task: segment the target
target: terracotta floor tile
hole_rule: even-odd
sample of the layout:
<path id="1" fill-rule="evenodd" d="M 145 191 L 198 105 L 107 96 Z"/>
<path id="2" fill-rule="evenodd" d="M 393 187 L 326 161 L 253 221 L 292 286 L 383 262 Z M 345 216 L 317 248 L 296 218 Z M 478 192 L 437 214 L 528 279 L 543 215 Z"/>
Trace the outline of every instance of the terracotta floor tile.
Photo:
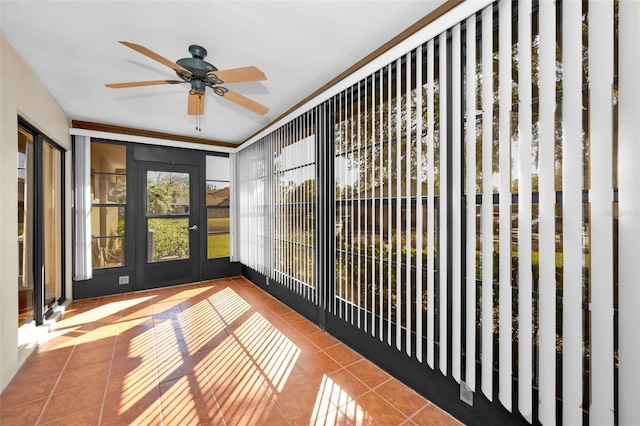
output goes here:
<path id="1" fill-rule="evenodd" d="M 100 418 L 102 410 L 102 404 L 95 406 L 54 420 L 45 424 L 47 426 L 68 426 L 72 425 L 77 426 L 85 426 L 100 425 Z"/>
<path id="2" fill-rule="evenodd" d="M 200 397 L 190 397 L 182 401 L 174 400 L 167 404 L 163 403 L 162 408 L 163 425 L 179 426 L 188 425 L 224 425 L 224 419 L 221 411 L 214 399 L 206 400 Z"/>
<path id="3" fill-rule="evenodd" d="M 300 352 L 300 357 L 305 356 L 317 353 L 322 350 L 301 334 L 294 330 L 290 331 L 279 329 L 295 346 Z"/>
<path id="4" fill-rule="evenodd" d="M 77 340 L 75 349 L 76 353 L 79 350 L 92 350 L 98 348 L 103 348 L 107 346 L 113 347 L 116 342 L 116 336 L 98 336 L 91 334 L 85 334 L 77 338 Z"/>
<path id="5" fill-rule="evenodd" d="M 75 368 L 67 368 L 63 371 L 57 384 L 54 390 L 54 393 L 62 392 L 68 389 L 82 387 L 89 383 L 98 383 L 106 380 L 108 376 L 111 364 L 111 359 L 106 360 L 87 365 L 85 365 Z"/>
<path id="6" fill-rule="evenodd" d="M 430 403 L 430 402 L 402 383 L 395 379 L 391 379 L 375 388 L 374 391 L 406 416 L 410 417 Z"/>
<path id="7" fill-rule="evenodd" d="M 343 366 L 347 366 L 356 362 L 363 359 L 361 355 L 356 352 L 342 343 L 337 344 L 332 346 L 325 349 L 324 348 L 324 352 Z"/>
<path id="8" fill-rule="evenodd" d="M 281 412 L 288 420 L 292 424 L 308 424 L 313 415 L 316 404 L 318 400 L 318 394 L 320 390 L 322 381 L 319 379 L 308 383 L 284 394 L 280 395 L 275 398 L 275 402 Z"/>
<path id="9" fill-rule="evenodd" d="M 462 423 L 452 417 L 438 407 L 433 404 L 429 404 L 410 419 L 418 425 L 431 426 L 455 426 L 462 425 Z"/>
<path id="10" fill-rule="evenodd" d="M 24 365 L 29 365 L 30 363 L 34 363 L 42 361 L 49 362 L 57 362 L 62 365 L 64 365 L 69 356 L 74 349 L 75 345 L 70 345 L 64 347 L 54 348 L 47 350 L 41 347 L 34 351 L 29 357 L 26 361 Z"/>
<path id="11" fill-rule="evenodd" d="M 321 349 L 325 349 L 332 346 L 336 345 L 339 341 L 329 334 L 320 330 L 319 332 L 313 333 L 306 336 L 308 340 L 309 340 Z"/>
<path id="12" fill-rule="evenodd" d="M 292 323 L 302 321 L 306 321 L 306 318 L 297 312 L 290 309 L 286 312 L 283 312 L 283 313 L 279 315 L 281 319 L 285 320 L 288 323 Z"/>
<path id="13" fill-rule="evenodd" d="M 348 397 L 353 400 L 370 390 L 370 388 L 348 371 L 345 369 L 340 369 L 340 370 L 327 374 L 325 379 L 325 386 L 329 387 L 326 383 L 329 382 L 334 386 L 336 391 L 343 393 Z"/>
<path id="14" fill-rule="evenodd" d="M 14 377 L 13 380 L 18 382 L 34 380 L 43 377 L 54 376 L 58 376 L 61 369 L 64 365 L 65 360 L 62 362 L 52 362 L 50 363 L 43 359 L 42 361 L 30 363 L 25 363 L 20 369 Z"/>
<path id="15" fill-rule="evenodd" d="M 0 397 L 0 408 L 4 409 L 36 400 L 48 397 L 58 379 L 58 375 L 52 375 L 27 381 L 16 380 L 16 378 L 5 388 Z"/>
<path id="16" fill-rule="evenodd" d="M 216 399 L 209 385 L 207 378 L 203 374 L 200 378 L 195 374 L 191 374 L 174 380 L 160 384 L 161 402 L 164 424 L 218 424 L 223 422 L 223 418 Z"/>
<path id="17" fill-rule="evenodd" d="M 159 389 L 159 384 L 155 374 L 151 375 L 144 372 L 136 372 L 117 376 L 110 376 L 107 385 L 105 399 L 107 401 L 117 401 L 122 407 L 129 407 L 133 405 L 138 401 L 144 399 L 160 398 Z"/>
<path id="18" fill-rule="evenodd" d="M 348 371 L 357 377 L 367 385 L 373 389 L 391 378 L 391 376 L 375 365 L 365 359 L 363 359 L 345 367 Z"/>
<path id="19" fill-rule="evenodd" d="M 293 390 L 303 385 L 308 384 L 311 380 L 297 368 L 293 365 L 291 369 L 287 371 L 282 375 L 281 380 L 276 383 L 270 381 L 266 381 L 262 384 L 267 388 L 271 389 L 274 394 L 283 394 Z"/>
<path id="20" fill-rule="evenodd" d="M 228 387 L 222 392 L 212 383 L 214 390 L 214 394 L 217 400 L 223 415 L 225 419 L 230 419 L 262 404 L 272 400 L 272 393 L 263 386 L 261 380 L 249 377 L 246 377 L 242 379 L 234 381 L 233 385 Z"/>
<path id="21" fill-rule="evenodd" d="M 40 416 L 43 408 L 48 398 L 40 398 L 42 399 L 32 400 L 23 404 L 7 407 L 3 405 L 0 408 L 0 424 L 3 426 L 21 426 L 31 424 L 35 424 Z"/>
<path id="22" fill-rule="evenodd" d="M 122 322 L 141 318 L 150 317 L 154 314 L 150 304 L 145 304 L 144 306 L 140 306 L 136 305 L 132 307 L 123 310 L 120 320 Z"/>
<path id="23" fill-rule="evenodd" d="M 321 331 L 319 327 L 311 322 L 307 321 L 303 321 L 299 322 L 295 322 L 291 324 L 290 325 L 305 337 L 311 334 Z"/>
<path id="24" fill-rule="evenodd" d="M 74 347 L 79 334 L 75 330 L 69 329 L 59 329 L 56 331 L 51 333 L 47 336 L 47 340 L 40 344 L 36 351 L 39 353 L 45 352 L 49 353 L 53 351 L 57 351 L 63 349 L 68 349 Z"/>
<path id="25" fill-rule="evenodd" d="M 138 398 L 126 401 L 121 401 L 117 399 L 109 399 L 105 401 L 102 417 L 102 425 L 134 425 L 157 426 L 162 425 L 161 408 L 159 396 L 157 392 L 155 393 L 149 393 Z"/>
<path id="26" fill-rule="evenodd" d="M 341 368 L 340 365 L 323 352 L 319 352 L 313 354 L 300 357 L 296 363 L 296 365 L 309 379 L 314 380 Z"/>
<path id="27" fill-rule="evenodd" d="M 156 374 L 156 362 L 152 347 L 150 348 L 147 355 L 143 356 L 134 356 L 123 358 L 124 357 L 117 358 L 117 362 L 114 362 L 111 369 L 111 374 L 120 375 L 127 373 L 132 373 L 138 371 L 145 372 L 148 374 Z"/>
<path id="28" fill-rule="evenodd" d="M 92 332 L 110 336 L 114 336 L 118 334 L 119 330 L 119 323 L 118 323 L 120 316 L 115 322 L 93 321 L 85 324 L 78 330 L 85 332 L 91 331 Z"/>
<path id="29" fill-rule="evenodd" d="M 390 405 L 374 392 L 369 392 L 355 400 L 356 412 L 363 416 L 363 423 L 366 424 L 393 425 L 399 425 L 408 420 L 407 417 Z"/>
<path id="30" fill-rule="evenodd" d="M 51 396 L 42 414 L 41 422 L 46 423 L 77 412 L 102 404 L 105 395 L 106 381 L 85 381 L 83 386 L 73 388 L 59 392 L 54 392 Z"/>
<path id="31" fill-rule="evenodd" d="M 158 379 L 160 383 L 173 380 L 188 374 L 204 372 L 201 362 L 201 357 L 197 355 L 169 358 L 157 363 L 157 369 Z"/>
<path id="32" fill-rule="evenodd" d="M 79 346 L 76 349 L 70 357 L 65 368 L 76 368 L 109 360 L 112 358 L 114 349 L 112 345 L 108 345 L 91 349 L 86 349 Z"/>
<path id="33" fill-rule="evenodd" d="M 269 401 L 245 412 L 237 416 L 227 420 L 227 425 L 232 426 L 256 425 L 267 426 L 281 426 L 287 424 L 287 420 L 278 407 L 273 401 Z"/>

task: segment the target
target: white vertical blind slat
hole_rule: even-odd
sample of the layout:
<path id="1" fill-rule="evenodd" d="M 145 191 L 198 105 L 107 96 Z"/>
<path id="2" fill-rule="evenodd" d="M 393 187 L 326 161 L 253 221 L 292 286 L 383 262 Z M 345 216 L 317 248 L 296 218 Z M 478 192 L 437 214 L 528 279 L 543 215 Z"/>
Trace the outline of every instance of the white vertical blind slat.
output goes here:
<path id="1" fill-rule="evenodd" d="M 580 2 L 564 2 L 562 6 L 563 20 L 562 30 L 563 101 L 562 109 L 563 117 L 563 232 L 564 243 L 563 258 L 563 320 L 563 424 L 579 424 L 582 420 L 582 317 L 583 253 L 582 234 L 583 212 L 582 199 L 583 176 L 582 139 L 582 67 L 582 11 Z"/>
<path id="2" fill-rule="evenodd" d="M 541 424 L 556 424 L 556 299 L 555 242 L 555 126 L 556 92 L 556 36 L 555 25 L 546 25 L 540 33 L 539 64 L 539 151 L 539 303 L 538 317 L 539 327 L 538 369 L 539 397 L 539 419 Z M 555 4 L 551 2 L 540 2 L 539 18 L 540 22 L 555 22 Z"/>
<path id="3" fill-rule="evenodd" d="M 637 281 L 640 276 L 640 199 L 640 166 L 640 145 L 637 140 L 640 133 L 640 82 L 640 56 L 637 49 L 640 44 L 640 4 L 636 1 L 619 1 L 619 73 L 618 148 L 619 226 L 618 230 L 619 238 L 618 328 L 619 344 L 619 424 L 624 425 L 637 423 L 640 392 L 638 385 L 640 381 L 640 334 L 637 329 L 640 322 L 640 310 L 637 305 L 640 298 L 640 286 Z"/>
<path id="4" fill-rule="evenodd" d="M 376 186 L 376 170 L 380 170 L 382 166 L 377 160 L 376 155 L 376 147 L 381 150 L 381 140 L 377 140 L 376 123 L 377 100 L 376 95 L 376 77 L 375 74 L 371 77 L 371 97 L 370 134 L 370 138 L 372 146 L 371 151 L 371 158 L 372 164 L 370 180 L 370 190 L 371 228 L 370 227 L 371 240 L 370 244 L 372 253 L 375 253 L 377 232 L 376 231 Z M 370 330 L 372 336 L 376 335 L 375 319 L 379 314 L 375 297 L 378 291 L 378 283 L 376 271 L 376 259 L 372 259 L 371 264 L 371 276 L 372 280 L 371 285 L 371 308 L 372 312 Z"/>
<path id="5" fill-rule="evenodd" d="M 368 292 L 369 284 L 368 280 L 369 276 L 369 256 L 368 252 L 369 244 L 368 226 L 369 208 L 368 200 L 372 197 L 368 193 L 368 174 L 364 173 L 363 191 L 364 197 L 361 203 L 363 212 L 362 215 L 364 218 L 364 227 L 362 227 L 364 236 L 364 244 L 365 250 L 363 255 L 367 257 L 363 260 L 364 266 L 364 298 L 363 302 L 364 310 L 367 310 L 368 304 Z M 361 154 L 367 163 L 368 150 L 371 145 L 366 124 L 369 118 L 368 113 L 368 98 L 367 87 L 365 87 L 364 93 L 364 107 L 361 111 L 361 116 L 364 115 L 364 124 L 365 124 L 361 130 L 362 134 L 362 145 Z M 368 325 L 369 321 L 365 320 L 363 326 L 365 333 L 370 329 Z M 359 102 L 359 106 L 363 104 L 362 102 Z"/>
<path id="6" fill-rule="evenodd" d="M 405 77 L 405 139 L 405 188 L 406 192 L 405 223 L 406 249 L 405 265 L 406 270 L 405 295 L 405 306 L 406 336 L 405 351 L 410 357 L 412 353 L 411 339 L 412 329 L 411 295 L 412 282 L 411 278 L 412 270 L 412 263 L 411 259 L 412 245 L 411 215 L 412 205 L 411 201 L 412 193 L 412 175 L 411 170 L 412 146 L 414 139 L 412 136 L 411 127 L 412 110 L 411 105 L 411 51 L 405 56 L 406 60 L 405 66 L 406 70 Z"/>
<path id="7" fill-rule="evenodd" d="M 482 279 L 481 310 L 482 337 L 481 351 L 482 355 L 481 370 L 481 386 L 483 394 L 491 401 L 493 400 L 493 196 L 492 179 L 493 97 L 493 32 L 492 7 L 487 7 L 482 12 L 482 30 L 481 51 L 482 83 L 481 91 L 482 107 L 482 162 L 481 166 L 482 184 L 482 201 L 480 221 L 481 231 L 481 275 Z"/>
<path id="8" fill-rule="evenodd" d="M 393 242 L 392 235 L 393 226 L 392 219 L 393 206 L 392 199 L 393 184 L 392 171 L 393 160 L 392 155 L 392 111 L 393 107 L 392 74 L 392 64 L 387 65 L 387 111 L 386 124 L 387 132 L 387 196 L 387 243 L 389 248 L 387 258 L 387 341 L 388 345 L 392 346 L 392 329 L 393 319 L 392 300 L 391 295 L 393 290 L 392 287 L 393 280 L 392 273 L 392 264 L 394 260 L 392 257 L 393 252 L 392 247 Z"/>
<path id="9" fill-rule="evenodd" d="M 466 133 L 465 138 L 466 184 L 466 310 L 466 339 L 465 352 L 466 356 L 465 369 L 465 382 L 470 389 L 475 392 L 476 374 L 476 259 L 476 16 L 474 15 L 466 20 L 466 91 L 465 95 L 466 103 Z"/>
<path id="10" fill-rule="evenodd" d="M 434 295 L 434 259 L 435 237 L 434 210 L 434 129 L 435 125 L 434 108 L 434 74 L 435 70 L 434 61 L 434 40 L 427 41 L 427 210 L 427 314 L 427 362 L 430 368 L 434 370 L 434 322 L 435 318 L 434 311 L 435 300 Z"/>
<path id="11" fill-rule="evenodd" d="M 510 160 L 511 132 L 512 76 L 512 44 L 511 40 L 512 18 L 511 1 L 500 1 L 499 6 L 499 68 L 498 72 L 499 110 L 499 160 L 498 164 L 499 176 L 499 304 L 499 377 L 498 381 L 499 399 L 502 404 L 508 411 L 512 411 L 512 298 L 511 265 L 511 168 Z"/>
<path id="12" fill-rule="evenodd" d="M 589 3 L 589 57 L 598 58 L 589 62 L 590 102 L 591 178 L 591 233 L 590 240 L 591 252 L 590 256 L 591 286 L 591 396 L 590 423 L 606 425 L 614 423 L 613 334 L 614 325 L 613 314 L 613 224 L 611 211 L 613 207 L 612 156 L 612 100 L 613 66 L 613 1 L 591 1 Z"/>
<path id="13" fill-rule="evenodd" d="M 452 249 L 451 267 L 452 275 L 451 279 L 452 287 L 452 326 L 452 376 L 459 384 L 461 376 L 461 345 L 462 317 L 461 312 L 462 250 L 462 205 L 461 200 L 462 176 L 461 152 L 462 144 L 462 118 L 459 112 L 462 111 L 461 38 L 461 25 L 457 24 L 452 30 L 452 68 L 451 72 L 452 78 L 451 82 L 452 96 L 452 133 L 451 137 L 452 145 L 451 173 L 452 179 L 451 219 Z"/>
<path id="14" fill-rule="evenodd" d="M 339 206 L 340 216 L 339 215 L 340 225 L 340 232 L 339 236 L 342 244 L 345 239 L 347 234 L 346 225 L 346 210 L 345 206 L 347 173 L 347 163 L 344 154 L 346 144 L 342 124 L 344 120 L 342 113 L 344 109 L 344 92 L 340 92 L 339 96 L 338 125 L 338 136 L 341 143 L 339 160 L 337 166 L 340 166 L 341 182 L 342 187 Z M 344 282 L 346 275 L 346 259 L 343 252 L 345 246 L 340 244 L 338 254 L 338 263 L 340 270 L 338 283 L 336 283 L 336 293 L 341 297 L 344 293 Z M 340 318 L 344 319 L 343 303 L 338 303 L 337 311 Z"/>
<path id="15" fill-rule="evenodd" d="M 349 214 L 351 247 L 349 256 L 351 261 L 350 273 L 351 277 L 347 284 L 348 300 L 354 301 L 354 287 L 359 277 L 359 273 L 357 253 L 355 249 L 353 239 L 357 235 L 356 222 L 358 221 L 357 212 L 357 208 L 355 205 L 356 185 L 352 184 L 349 199 Z M 354 117 L 354 110 L 353 101 L 354 97 L 353 88 L 350 88 L 348 93 L 349 111 L 349 128 L 348 132 L 349 148 L 349 154 L 354 163 L 356 163 L 357 145 L 355 140 Z M 354 318 L 357 311 L 355 303 L 350 303 L 351 308 L 349 317 L 352 325 L 355 324 Z M 358 272 L 354 271 L 358 268 Z"/>
<path id="16" fill-rule="evenodd" d="M 438 267 L 439 329 L 439 367 L 442 374 L 447 375 L 447 349 L 448 343 L 447 339 L 448 325 L 448 301 L 447 294 L 448 280 L 447 267 L 448 259 L 447 255 L 448 215 L 448 185 L 447 181 L 448 171 L 448 158 L 447 154 L 448 144 L 447 123 L 448 119 L 447 108 L 447 89 L 449 84 L 447 77 L 447 32 L 443 32 L 439 37 L 439 84 L 440 88 L 439 107 L 439 127 L 440 131 L 439 156 L 439 187 L 439 236 L 438 255 L 439 263 Z"/>
<path id="17" fill-rule="evenodd" d="M 416 51 L 416 121 L 416 160 L 417 167 L 416 219 L 416 313 L 416 357 L 419 362 L 423 361 L 422 337 L 423 333 L 423 276 L 422 272 L 423 266 L 423 208 L 422 199 L 423 165 L 422 140 L 423 118 L 423 58 L 422 53 L 423 49 L 421 45 Z"/>
<path id="18" fill-rule="evenodd" d="M 362 246 L 363 236 L 361 233 L 363 219 L 362 196 L 362 189 L 367 184 L 360 181 L 363 177 L 366 182 L 366 174 L 359 169 L 358 185 L 357 190 L 357 254 L 357 294 L 356 298 L 357 308 L 357 317 L 356 321 L 358 328 L 362 327 L 361 321 L 362 315 L 362 302 L 361 297 L 362 293 L 361 289 L 363 286 L 365 277 L 362 276 L 363 266 L 367 264 L 363 260 Z M 360 97 L 361 95 L 360 85 L 358 85 L 357 92 L 357 120 L 355 137 L 357 143 L 354 149 L 358 164 L 362 164 L 362 158 L 363 154 L 362 145 L 361 122 L 360 118 L 362 114 Z"/>
<path id="19" fill-rule="evenodd" d="M 402 101 L 401 81 L 402 77 L 401 72 L 401 60 L 399 57 L 396 62 L 396 73 L 397 77 L 395 99 L 395 127 L 396 163 L 395 167 L 396 171 L 396 177 L 395 184 L 396 188 L 395 201 L 395 229 L 396 256 L 395 260 L 396 268 L 395 274 L 396 282 L 395 288 L 396 300 L 395 318 L 396 332 L 396 348 L 402 351 L 402 319 L 401 315 L 403 303 L 402 292 L 402 270 L 401 266 L 402 260 L 402 213 L 401 209 L 402 201 L 402 151 L 401 147 L 402 125 Z"/>
<path id="20" fill-rule="evenodd" d="M 518 91 L 519 95 L 518 114 L 518 265 L 519 272 L 518 277 L 518 408 L 520 412 L 527 421 L 532 422 L 532 328 L 532 274 L 531 193 L 532 187 L 531 183 L 532 161 L 531 149 L 532 143 L 531 128 L 532 124 L 531 91 L 532 69 L 531 46 L 531 14 L 532 6 L 531 1 L 522 1 L 518 2 L 518 65 Z"/>
<path id="21" fill-rule="evenodd" d="M 384 74 L 384 69 L 379 70 L 379 94 L 378 98 L 379 107 L 378 112 L 380 149 L 379 154 L 379 168 L 378 172 L 379 190 L 379 248 L 380 255 L 379 260 L 379 281 L 378 285 L 379 289 L 379 338 L 382 342 L 384 338 L 383 318 L 384 312 L 384 290 L 386 271 L 385 264 L 385 260 L 382 254 L 384 247 L 384 224 L 385 226 L 384 215 L 385 210 L 384 203 L 384 184 L 385 180 L 384 171 L 386 167 L 384 160 L 385 141 L 384 124 L 384 91 L 385 87 Z"/>

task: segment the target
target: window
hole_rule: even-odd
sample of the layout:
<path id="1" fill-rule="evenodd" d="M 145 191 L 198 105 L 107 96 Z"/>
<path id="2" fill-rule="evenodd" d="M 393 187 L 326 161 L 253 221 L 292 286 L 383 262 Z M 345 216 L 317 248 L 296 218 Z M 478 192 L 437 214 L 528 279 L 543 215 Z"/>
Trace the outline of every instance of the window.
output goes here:
<path id="1" fill-rule="evenodd" d="M 309 128 L 303 130 L 290 128 L 289 133 L 279 140 L 274 147 L 274 232 L 275 236 L 274 255 L 274 271 L 296 282 L 314 286 L 314 244 L 315 221 L 315 135 L 309 133 Z"/>
<path id="2" fill-rule="evenodd" d="M 230 217 L 229 213 L 230 199 L 230 161 L 228 157 L 212 156 L 206 156 L 206 198 L 207 220 L 207 258 L 211 259 L 230 256 Z"/>
<path id="3" fill-rule="evenodd" d="M 92 209 L 91 213 L 92 253 L 92 264 L 94 269 L 124 266 L 125 228 L 125 214 L 127 205 L 126 188 L 126 147 L 122 145 L 91 142 L 91 185 Z"/>

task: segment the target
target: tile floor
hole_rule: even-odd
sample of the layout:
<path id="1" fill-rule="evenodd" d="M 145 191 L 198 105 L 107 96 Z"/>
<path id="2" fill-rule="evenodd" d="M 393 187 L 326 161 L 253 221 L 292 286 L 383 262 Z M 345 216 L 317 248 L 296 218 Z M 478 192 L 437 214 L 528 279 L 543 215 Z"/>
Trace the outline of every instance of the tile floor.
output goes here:
<path id="1" fill-rule="evenodd" d="M 0 397 L 0 425 L 189 425 L 193 424 L 234 425 L 304 425 L 311 424 L 448 425 L 459 424 L 456 420 L 242 277 L 73 302 L 49 338 L 26 362 Z"/>

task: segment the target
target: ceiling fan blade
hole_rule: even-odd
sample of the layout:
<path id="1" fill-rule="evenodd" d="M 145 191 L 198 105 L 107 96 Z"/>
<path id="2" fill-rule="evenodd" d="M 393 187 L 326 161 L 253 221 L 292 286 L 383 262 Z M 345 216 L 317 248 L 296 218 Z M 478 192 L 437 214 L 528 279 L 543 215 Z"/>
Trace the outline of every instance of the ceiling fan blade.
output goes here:
<path id="1" fill-rule="evenodd" d="M 255 66 L 249 66 L 245 67 L 226 70 L 221 70 L 210 72 L 206 76 L 219 80 L 224 83 L 249 82 L 266 80 L 266 75 Z"/>
<path id="2" fill-rule="evenodd" d="M 191 75 L 191 72 L 185 68 L 163 57 L 143 46 L 133 43 L 125 41 L 118 41 L 122 44 L 132 49 L 173 69 L 187 74 L 187 75 Z"/>
<path id="3" fill-rule="evenodd" d="M 201 115 L 204 113 L 205 95 L 204 93 L 199 94 L 190 91 L 188 99 L 188 106 L 187 115 Z"/>
<path id="4" fill-rule="evenodd" d="M 105 84 L 106 87 L 113 88 L 122 88 L 135 87 L 156 85 L 169 84 L 176 84 L 185 83 L 184 81 L 178 80 L 154 80 L 152 81 L 126 82 L 122 83 L 115 83 Z"/>
<path id="5" fill-rule="evenodd" d="M 231 90 L 225 89 L 223 93 L 219 93 L 223 91 L 216 91 L 214 92 L 233 102 L 255 113 L 260 115 L 264 115 L 269 112 L 269 108 L 238 93 Z"/>

